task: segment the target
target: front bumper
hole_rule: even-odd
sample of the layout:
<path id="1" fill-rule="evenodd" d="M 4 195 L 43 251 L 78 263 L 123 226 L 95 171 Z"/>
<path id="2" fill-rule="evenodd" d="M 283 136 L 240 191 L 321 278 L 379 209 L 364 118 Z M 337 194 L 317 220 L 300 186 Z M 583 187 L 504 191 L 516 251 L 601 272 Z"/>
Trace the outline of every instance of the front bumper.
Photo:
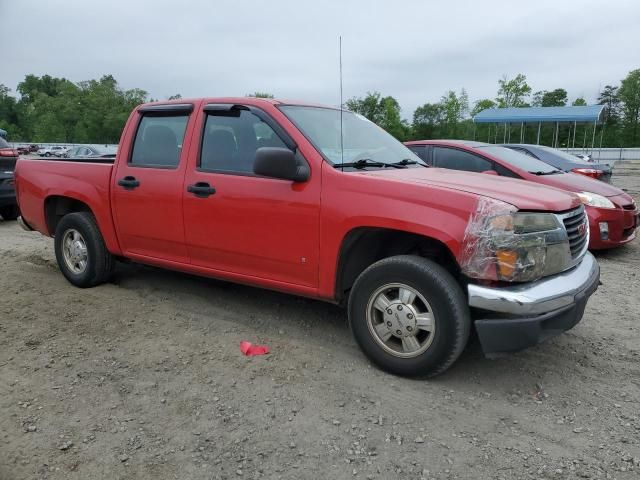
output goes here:
<path id="1" fill-rule="evenodd" d="M 618 207 L 611 209 L 592 207 L 587 207 L 586 210 L 588 215 L 590 227 L 590 236 L 589 249 L 593 250 L 600 249 L 614 248 L 625 244 L 631 241 L 636 237 L 635 233 L 638 226 L 638 209 L 625 209 Z M 604 240 L 601 236 L 599 226 L 602 221 L 608 223 L 608 238 Z"/>
<path id="2" fill-rule="evenodd" d="M 581 320 L 588 298 L 598 288 L 600 270 L 596 260 L 590 253 L 586 253 L 581 263 L 571 270 L 534 282 L 501 288 L 485 287 L 471 283 L 468 288 L 470 306 L 480 310 L 480 318 L 475 320 L 475 325 L 483 350 L 486 355 L 517 351 L 530 347 L 572 328 Z"/>

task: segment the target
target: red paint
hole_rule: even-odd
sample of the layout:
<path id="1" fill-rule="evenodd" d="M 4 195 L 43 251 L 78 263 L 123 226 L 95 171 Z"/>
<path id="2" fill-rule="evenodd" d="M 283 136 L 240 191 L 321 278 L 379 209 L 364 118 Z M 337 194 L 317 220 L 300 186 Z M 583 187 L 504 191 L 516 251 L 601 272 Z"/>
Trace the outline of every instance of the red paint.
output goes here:
<path id="1" fill-rule="evenodd" d="M 407 145 L 439 145 L 464 150 L 497 163 L 526 181 L 544 186 L 548 186 L 571 192 L 591 192 L 608 198 L 616 207 L 612 209 L 589 206 L 585 206 L 590 226 L 590 236 L 589 249 L 593 250 L 617 247 L 627 243 L 635 238 L 635 228 L 637 224 L 638 210 L 634 207 L 633 198 L 620 189 L 614 186 L 578 173 L 571 173 L 539 176 L 518 168 L 478 148 L 458 142 L 442 140 L 427 140 L 406 142 Z M 602 221 L 609 221 L 609 240 L 601 240 L 598 223 Z M 545 190 L 544 195 L 548 195 L 550 190 Z"/>
<path id="2" fill-rule="evenodd" d="M 480 196 L 487 196 L 504 201 L 524 210 L 561 211 L 576 207 L 580 202 L 575 196 L 527 182 L 486 175 L 438 169 L 417 168 L 346 172 L 333 168 L 277 108 L 278 101 L 242 97 L 181 100 L 172 103 L 193 103 L 194 108 L 187 125 L 178 169 L 141 168 L 127 164 L 140 115 L 134 109 L 125 127 L 114 165 L 91 163 L 20 159 L 16 168 L 17 192 L 22 214 L 27 223 L 43 234 L 50 235 L 45 218 L 45 202 L 53 196 L 65 196 L 85 203 L 94 214 L 110 253 L 143 263 L 328 300 L 334 300 L 341 248 L 349 233 L 362 228 L 377 227 L 414 233 L 440 241 L 458 259 L 465 228 Z M 210 103 L 246 104 L 262 109 L 291 136 L 309 165 L 311 174 L 309 180 L 303 183 L 249 176 L 204 172 L 196 168 L 204 117 L 203 106 Z M 186 191 L 187 185 L 207 181 L 217 192 L 208 198 L 198 198 Z M 126 190 L 116 183 L 125 176 L 134 176 L 141 184 L 134 190 Z"/>

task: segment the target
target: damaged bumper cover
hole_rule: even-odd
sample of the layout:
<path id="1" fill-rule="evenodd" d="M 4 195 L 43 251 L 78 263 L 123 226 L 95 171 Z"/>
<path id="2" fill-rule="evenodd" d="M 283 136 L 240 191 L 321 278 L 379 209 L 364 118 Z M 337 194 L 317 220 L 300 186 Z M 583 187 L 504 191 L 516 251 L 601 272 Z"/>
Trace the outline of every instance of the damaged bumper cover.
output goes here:
<path id="1" fill-rule="evenodd" d="M 493 288 L 472 284 L 468 286 L 469 305 L 482 311 L 474 322 L 483 350 L 486 355 L 518 351 L 527 348 L 570 329 L 581 320 L 588 298 L 598 288 L 600 270 L 596 260 L 590 253 L 586 253 L 581 262 L 573 269 L 537 281 L 500 288 Z"/>

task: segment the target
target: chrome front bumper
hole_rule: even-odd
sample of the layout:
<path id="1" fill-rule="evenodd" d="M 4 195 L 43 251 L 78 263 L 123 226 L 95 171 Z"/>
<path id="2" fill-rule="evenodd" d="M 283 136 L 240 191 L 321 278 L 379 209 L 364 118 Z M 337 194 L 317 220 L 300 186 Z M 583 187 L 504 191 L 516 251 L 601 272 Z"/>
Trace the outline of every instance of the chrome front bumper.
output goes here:
<path id="1" fill-rule="evenodd" d="M 577 296 L 588 290 L 592 293 L 599 282 L 599 265 L 591 253 L 587 252 L 581 262 L 572 269 L 538 281 L 501 288 L 493 288 L 470 284 L 468 288 L 469 306 L 489 311 L 510 314 L 516 316 L 528 316 L 546 314 L 575 304 Z"/>

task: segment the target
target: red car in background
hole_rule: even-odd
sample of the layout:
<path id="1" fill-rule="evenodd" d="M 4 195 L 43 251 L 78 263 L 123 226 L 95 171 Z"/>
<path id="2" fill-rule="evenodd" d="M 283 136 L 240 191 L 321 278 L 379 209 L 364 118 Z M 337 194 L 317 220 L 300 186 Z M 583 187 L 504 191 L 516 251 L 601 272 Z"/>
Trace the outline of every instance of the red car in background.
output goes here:
<path id="1" fill-rule="evenodd" d="M 479 142 L 450 140 L 424 140 L 404 143 L 430 166 L 436 167 L 484 173 L 522 179 L 576 193 L 585 205 L 589 219 L 590 231 L 589 250 L 603 249 L 621 246 L 633 240 L 639 223 L 637 206 L 631 196 L 616 187 L 579 174 L 565 172 L 534 158 L 501 146 Z"/>

